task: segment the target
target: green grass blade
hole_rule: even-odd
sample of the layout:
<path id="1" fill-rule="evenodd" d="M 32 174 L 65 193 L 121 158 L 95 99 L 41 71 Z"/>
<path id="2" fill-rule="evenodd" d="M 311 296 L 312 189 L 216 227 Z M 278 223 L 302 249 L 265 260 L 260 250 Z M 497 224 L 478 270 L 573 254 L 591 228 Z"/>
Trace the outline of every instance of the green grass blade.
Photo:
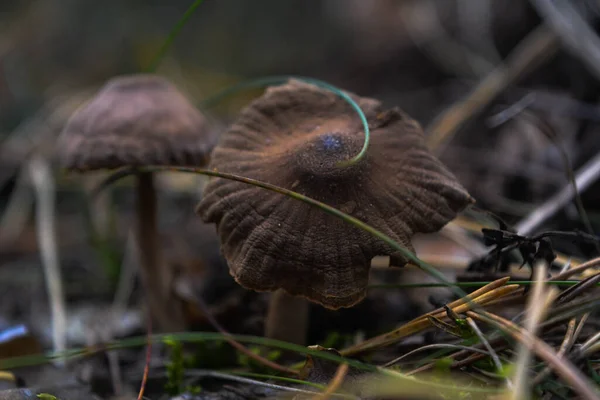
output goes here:
<path id="1" fill-rule="evenodd" d="M 334 93 L 349 104 L 359 117 L 363 127 L 364 133 L 364 141 L 361 150 L 351 159 L 341 163 L 340 166 L 349 166 L 359 161 L 363 158 L 367 151 L 370 140 L 370 129 L 365 115 L 357 103 L 346 93 L 340 89 L 326 82 L 314 78 L 288 75 L 282 76 L 273 76 L 244 81 L 229 87 L 203 101 L 200 107 L 205 109 L 213 106 L 221 101 L 225 98 L 246 89 L 266 87 L 264 86 L 286 83 L 289 79 L 294 79 L 311 84 Z"/>
<path id="2" fill-rule="evenodd" d="M 170 32 L 167 38 L 152 61 L 149 66 L 146 70 L 146 72 L 155 72 L 164 57 L 171 46 L 173 42 L 194 12 L 200 5 L 204 0 L 195 0 Z"/>
<path id="3" fill-rule="evenodd" d="M 248 184 L 278 193 L 303 202 L 319 209 L 369 233 L 386 243 L 395 250 L 400 252 L 405 258 L 448 287 L 459 297 L 464 297 L 468 294 L 455 284 L 447 280 L 436 268 L 421 260 L 414 254 L 382 232 L 363 222 L 331 206 L 296 192 L 267 183 L 253 179 L 231 174 L 198 168 L 188 167 L 177 167 L 153 166 L 138 169 L 126 168 L 117 171 L 108 177 L 93 191 L 93 195 L 97 195 L 100 191 L 121 179 L 141 171 L 148 172 L 177 172 L 192 173 L 232 180 L 243 183 Z"/>

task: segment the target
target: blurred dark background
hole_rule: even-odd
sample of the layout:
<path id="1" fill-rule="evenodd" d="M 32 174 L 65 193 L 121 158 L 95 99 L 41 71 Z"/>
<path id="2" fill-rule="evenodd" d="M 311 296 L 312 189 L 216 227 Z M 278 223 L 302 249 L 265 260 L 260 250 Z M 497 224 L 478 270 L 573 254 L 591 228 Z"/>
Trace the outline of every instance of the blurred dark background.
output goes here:
<path id="1" fill-rule="evenodd" d="M 294 74 L 316 77 L 361 95 L 375 97 L 390 105 L 398 105 L 426 126 L 440 112 L 467 93 L 478 81 L 500 63 L 521 40 L 540 23 L 541 19 L 529 2 L 504 0 L 420 0 L 416 1 L 304 0 L 250 2 L 236 0 L 208 1 L 203 3 L 183 29 L 158 71 L 172 79 L 198 101 L 239 80 L 267 75 Z M 2 1 L 0 8 L 0 126 L 2 137 L 6 137 L 51 103 L 53 108 L 77 94 L 84 98 L 111 76 L 136 72 L 147 68 L 168 34 L 189 6 L 189 1 L 139 1 L 97 2 L 89 0 Z M 468 123 L 444 153 L 445 160 L 482 202 L 491 196 L 472 175 L 503 165 L 492 165 L 486 154 L 500 150 L 496 144 L 506 129 L 490 129 L 483 121 L 493 113 L 517 101 L 530 91 L 542 92 L 531 108 L 555 125 L 575 164 L 581 163 L 598 149 L 597 141 L 588 138 L 598 118 L 594 111 L 598 93 L 598 81 L 577 58 L 560 49 L 559 54 L 504 91 L 479 121 Z M 549 171 L 539 175 L 534 189 L 521 191 L 522 201 L 537 201 L 549 191 L 538 192 L 539 186 L 555 190 L 561 175 L 550 159 Z M 255 92 L 241 94 L 216 111 L 231 117 Z M 521 143 L 527 147 L 543 146 L 544 137 L 531 139 L 519 134 Z M 594 2 L 578 1 L 582 8 L 594 18 L 595 8 L 583 6 Z M 469 165 L 455 161 L 462 159 L 463 149 L 471 156 Z M 532 148 L 524 157 L 539 158 L 539 148 Z"/>
<path id="2" fill-rule="evenodd" d="M 458 101 L 504 61 L 517 45 L 544 21 L 529 1 L 499 0 L 256 0 L 206 0 L 190 19 L 157 69 L 198 102 L 240 80 L 271 75 L 293 74 L 318 78 L 360 95 L 378 98 L 390 106 L 399 106 L 426 127 L 447 108 Z M 2 0 L 0 7 L 0 211 L 3 215 L 0 230 L 0 271 L 12 271 L 2 278 L 7 286 L 23 290 L 13 270 L 28 271 L 41 278 L 31 195 L 14 201 L 19 186 L 29 186 L 25 166 L 32 157 L 41 154 L 50 164 L 58 182 L 57 225 L 61 262 L 71 297 L 91 295 L 80 280 L 94 280 L 95 286 L 115 279 L 98 272 L 103 261 L 91 249 L 82 210 L 86 208 L 81 189 L 91 187 L 86 179 L 66 179 L 53 160 L 53 144 L 69 115 L 108 79 L 116 75 L 140 72 L 149 66 L 167 36 L 190 4 L 190 0 L 126 0 L 101 2 L 90 0 Z M 569 182 L 560 151 L 566 153 L 575 172 L 600 150 L 598 97 L 600 87 L 594 72 L 563 44 L 549 59 L 510 85 L 461 128 L 438 154 L 478 201 L 478 205 L 516 223 Z M 162 181 L 161 222 L 167 250 L 178 268 L 195 270 L 194 253 L 219 253 L 215 241 L 202 251 L 206 236 L 192 210 L 198 197 L 197 180 L 173 177 Z M 126 187 L 116 191 L 115 246 L 120 261 L 130 221 L 131 191 Z M 253 89 L 227 99 L 212 111 L 226 125 L 241 107 L 260 92 Z M 585 229 L 571 204 L 543 225 L 548 229 Z M 597 183 L 583 193 L 583 201 L 596 232 L 600 231 L 600 189 Z M 517 115 L 497 125 L 493 118 L 528 97 L 527 115 Z M 594 1 L 573 2 L 594 27 L 599 13 Z M 3 315 L 17 315 L 28 307 L 10 300 Z M 566 244 L 562 250 L 585 254 L 588 249 Z M 45 298 L 33 281 L 26 277 L 36 298 Z M 238 299 L 229 307 L 242 315 L 244 302 Z M 100 208 L 90 211 L 92 219 L 105 220 Z M 9 289 L 0 289 L 8 299 Z M 182 252 L 180 242 L 188 243 Z M 225 266 L 217 268 L 226 275 Z"/>

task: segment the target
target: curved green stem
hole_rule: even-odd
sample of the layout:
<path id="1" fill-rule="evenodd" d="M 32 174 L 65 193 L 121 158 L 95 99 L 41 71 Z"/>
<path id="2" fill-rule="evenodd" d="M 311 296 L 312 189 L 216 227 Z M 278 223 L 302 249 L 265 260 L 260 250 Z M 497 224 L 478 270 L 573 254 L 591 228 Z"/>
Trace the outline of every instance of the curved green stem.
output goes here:
<path id="1" fill-rule="evenodd" d="M 92 192 L 92 196 L 96 195 L 104 189 L 119 180 L 127 176 L 141 172 L 181 172 L 192 173 L 221 178 L 248 184 L 278 193 L 303 202 L 310 205 L 318 208 L 327 213 L 343 220 L 367 232 L 381 240 L 400 253 L 407 259 L 446 286 L 450 288 L 454 293 L 460 297 L 464 297 L 468 294 L 453 283 L 448 281 L 436 268 L 421 260 L 414 254 L 387 235 L 354 217 L 351 216 L 331 206 L 296 192 L 261 181 L 232 174 L 198 168 L 188 167 L 152 166 L 141 168 L 125 168 L 117 171 L 108 177 Z"/>
<path id="2" fill-rule="evenodd" d="M 338 166 L 342 167 L 352 165 L 361 160 L 366 155 L 370 140 L 370 129 L 365 115 L 358 104 L 346 93 L 340 89 L 326 82 L 314 78 L 288 75 L 282 76 L 273 76 L 244 81 L 227 88 L 203 101 L 200 107 L 205 108 L 213 106 L 225 98 L 238 92 L 245 89 L 264 87 L 269 85 L 282 84 L 291 79 L 294 79 L 308 83 L 329 91 L 340 97 L 349 104 L 359 117 L 363 127 L 364 133 L 364 140 L 362 148 L 355 156 L 348 160 L 339 163 Z"/>

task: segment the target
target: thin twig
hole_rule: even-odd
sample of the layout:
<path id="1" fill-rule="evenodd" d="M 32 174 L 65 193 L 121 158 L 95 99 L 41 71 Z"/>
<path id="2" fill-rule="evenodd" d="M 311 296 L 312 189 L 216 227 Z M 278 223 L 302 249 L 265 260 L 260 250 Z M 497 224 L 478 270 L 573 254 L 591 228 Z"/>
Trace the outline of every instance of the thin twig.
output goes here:
<path id="1" fill-rule="evenodd" d="M 497 49 L 494 42 L 492 17 L 493 19 L 492 0 L 479 0 L 475 2 L 468 0 L 459 0 L 456 5 L 459 24 L 460 34 L 462 41 L 470 44 L 477 49 L 482 56 L 487 60 L 490 67 L 501 62 L 502 58 Z M 490 72 L 491 68 L 488 68 L 485 72 Z"/>
<path id="2" fill-rule="evenodd" d="M 598 332 L 595 334 L 583 343 L 580 348 L 581 351 L 584 351 L 593 345 L 600 340 L 600 332 Z"/>
<path id="3" fill-rule="evenodd" d="M 328 400 L 335 392 L 335 391 L 339 389 L 342 384 L 347 373 L 349 368 L 348 364 L 343 364 L 339 365 L 334 376 L 329 384 L 323 393 L 314 396 L 312 400 Z"/>
<path id="4" fill-rule="evenodd" d="M 563 273 L 567 271 L 572 267 L 571 263 L 571 259 L 569 257 L 569 259 L 562 267 L 560 271 L 560 273 Z"/>
<path id="5" fill-rule="evenodd" d="M 570 202 L 575 193 L 573 185 L 570 182 L 557 193 L 550 198 L 544 203 L 536 208 L 531 214 L 517 224 L 515 227 L 516 232 L 520 235 L 526 236 L 529 235 L 544 222 Z M 583 166 L 579 169 L 575 175 L 575 184 L 580 194 L 584 191 L 594 182 L 600 177 L 600 152 Z"/>
<path id="6" fill-rule="evenodd" d="M 493 69 L 493 64 L 480 55 L 475 53 L 458 41 L 452 38 L 444 28 L 440 20 L 435 2 L 431 0 L 423 0 L 411 4 L 407 11 L 401 14 L 402 20 L 409 36 L 415 45 L 446 71 L 451 74 L 466 77 L 481 76 Z"/>
<path id="7" fill-rule="evenodd" d="M 530 112 L 523 112 L 523 118 L 532 120 L 534 124 L 539 127 L 539 131 L 545 135 L 555 146 L 559 151 L 560 158 L 563 164 L 563 168 L 566 173 L 568 181 L 571 185 L 573 189 L 574 202 L 582 222 L 588 234 L 593 235 L 595 233 L 583 204 L 580 193 L 578 189 L 569 155 L 563 144 L 558 138 L 554 128 L 545 120 Z M 597 251 L 600 254 L 600 245 L 597 240 L 593 242 Z"/>
<path id="8" fill-rule="evenodd" d="M 446 309 L 440 308 L 424 315 L 418 317 L 394 330 L 375 337 L 340 351 L 345 356 L 354 355 L 392 344 L 406 337 L 431 327 L 431 323 L 428 317 L 432 317 L 442 319 L 447 319 Z M 475 291 L 469 295 L 446 305 L 457 314 L 463 313 L 472 308 L 482 306 L 493 300 L 509 295 L 521 289 L 518 285 L 503 285 L 510 279 L 506 277 L 493 282 Z"/>
<path id="9" fill-rule="evenodd" d="M 581 354 L 584 356 L 588 356 L 597 352 L 600 351 L 600 341 L 596 341 L 596 342 L 585 348 L 586 349 L 581 350 Z"/>
<path id="10" fill-rule="evenodd" d="M 582 60 L 597 79 L 600 79 L 600 39 L 588 22 L 576 9 L 573 5 L 578 2 L 564 1 L 530 0 L 532 4 L 544 19 L 545 23 L 551 27 L 558 36 L 563 44 L 565 49 Z"/>
<path id="11" fill-rule="evenodd" d="M 573 344 L 575 339 L 576 318 L 572 318 L 569 322 L 567 327 L 567 331 L 557 353 L 557 356 L 562 358 L 569 351 Z M 532 381 L 531 386 L 534 387 L 540 384 L 551 372 L 551 367 L 545 367 Z"/>
<path id="12" fill-rule="evenodd" d="M 306 394 L 313 395 L 319 392 L 311 390 L 294 388 L 270 383 L 228 374 L 213 371 L 203 370 L 185 369 L 185 376 L 208 377 L 229 380 L 252 385 L 265 387 L 272 389 Z M 349 396 L 333 395 L 337 397 L 347 397 Z"/>
<path id="13" fill-rule="evenodd" d="M 60 353 L 66 349 L 66 328 L 67 322 L 65 301 L 62 284 L 55 227 L 55 186 L 52 171 L 47 161 L 38 156 L 34 156 L 29 162 L 28 166 L 30 175 L 36 194 L 36 230 L 50 303 L 52 321 L 53 350 Z M 64 361 L 57 361 L 61 366 Z"/>
<path id="14" fill-rule="evenodd" d="M 575 268 L 572 268 L 561 273 L 553 277 L 549 281 L 556 281 L 565 280 L 569 278 L 574 275 L 581 273 L 588 269 L 593 268 L 600 266 L 600 257 L 593 259 L 588 261 L 582 264 Z"/>
<path id="15" fill-rule="evenodd" d="M 392 366 L 396 364 L 406 358 L 419 352 L 427 350 L 443 348 L 452 349 L 458 349 L 467 351 L 471 352 L 480 353 L 489 356 L 490 354 L 489 352 L 478 348 L 460 345 L 452 344 L 440 343 L 435 344 L 427 345 L 418 348 L 402 355 L 381 366 L 387 368 Z"/>
<path id="16" fill-rule="evenodd" d="M 596 274 L 586 278 L 575 285 L 570 287 L 562 292 L 558 298 L 556 303 L 565 303 L 579 296 L 584 292 L 590 289 L 597 287 L 597 284 L 600 280 L 600 273 Z"/>
<path id="17" fill-rule="evenodd" d="M 437 149 L 468 120 L 484 108 L 509 85 L 551 57 L 558 50 L 558 41 L 556 36 L 546 25 L 541 25 L 532 32 L 512 51 L 503 64 L 499 65 L 476 86 L 464 99 L 443 112 L 426 130 L 431 134 L 428 138 L 428 145 L 433 149 Z"/>
<path id="18" fill-rule="evenodd" d="M 586 322 L 590 315 L 590 313 L 583 314 L 576 329 L 574 334 L 573 341 L 574 342 L 576 341 L 581 333 Z"/>
<path id="19" fill-rule="evenodd" d="M 587 296 L 581 299 L 576 299 L 564 305 L 556 305 L 551 311 L 551 317 L 542 324 L 544 329 L 559 326 L 564 326 L 565 321 L 577 316 L 581 315 L 585 316 L 585 314 L 596 310 L 600 301 L 600 295 L 593 296 Z M 576 335 L 578 335 L 579 331 L 576 331 Z"/>
<path id="20" fill-rule="evenodd" d="M 501 362 L 497 354 L 475 322 L 472 318 L 468 317 L 467 316 L 466 321 L 469 325 L 473 331 L 478 337 L 481 343 L 485 346 L 488 351 L 491 358 L 499 374 L 503 376 L 503 367 Z M 512 389 L 513 385 L 511 381 L 507 376 L 505 379 L 508 387 Z"/>
<path id="21" fill-rule="evenodd" d="M 509 334 L 514 338 L 527 345 L 530 350 L 533 351 L 543 360 L 561 377 L 585 400 L 598 400 L 599 398 L 592 383 L 587 380 L 583 375 L 569 360 L 559 358 L 554 351 L 549 345 L 533 336 L 529 332 L 508 320 L 493 314 L 484 312 L 467 311 L 466 314 L 473 318 L 486 323 Z"/>
<path id="22" fill-rule="evenodd" d="M 489 357 L 489 353 L 479 349 L 477 349 L 482 351 L 471 352 L 469 355 L 466 351 L 460 351 L 454 354 L 448 355 L 447 357 L 455 360 L 450 366 L 450 368 L 457 369 L 463 368 L 464 366 L 471 365 L 475 362 L 480 360 L 485 357 Z M 437 363 L 435 361 L 430 363 L 419 367 L 407 372 L 406 375 L 410 376 L 424 372 L 432 369 L 436 367 Z M 466 354 L 467 354 L 467 357 L 463 359 L 457 359 Z M 502 345 L 498 350 L 502 349 L 504 345 Z"/>
<path id="23" fill-rule="evenodd" d="M 526 310 L 527 318 L 525 322 L 525 329 L 529 334 L 520 343 L 514 376 L 515 376 L 513 391 L 511 393 L 512 399 L 517 400 L 529 398 L 531 388 L 528 384 L 528 372 L 531 359 L 531 354 L 530 350 L 533 346 L 533 341 L 540 324 L 545 316 L 549 307 L 559 293 L 556 289 L 552 287 L 545 291 L 545 279 L 547 272 L 547 264 L 543 261 L 537 263 L 534 268 L 534 283 L 532 292 L 529 298 Z"/>
<path id="24" fill-rule="evenodd" d="M 152 352 L 152 322 L 150 318 L 147 318 L 147 342 L 145 362 L 142 378 L 138 395 L 137 400 L 142 400 L 145 390 L 149 374 L 150 365 Z"/>
<path id="25" fill-rule="evenodd" d="M 511 120 L 521 113 L 530 106 L 534 103 L 536 96 L 535 92 L 529 92 L 520 99 L 508 107 L 501 111 L 487 118 L 487 125 L 491 128 L 495 128 Z"/>

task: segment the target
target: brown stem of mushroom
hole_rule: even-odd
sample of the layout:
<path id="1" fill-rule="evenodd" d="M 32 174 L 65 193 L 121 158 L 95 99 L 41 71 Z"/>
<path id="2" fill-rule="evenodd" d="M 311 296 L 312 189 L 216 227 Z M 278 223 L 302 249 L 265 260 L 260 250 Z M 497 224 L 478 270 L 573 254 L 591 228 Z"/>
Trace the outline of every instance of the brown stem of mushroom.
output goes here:
<path id="1" fill-rule="evenodd" d="M 139 250 L 140 274 L 145 292 L 146 302 L 149 309 L 149 317 L 155 320 L 160 331 L 176 331 L 183 329 L 183 322 L 180 310 L 171 295 L 171 278 L 163 263 L 159 242 L 157 226 L 157 200 L 153 174 L 148 172 L 142 172 L 137 175 L 137 237 Z"/>
<path id="2" fill-rule="evenodd" d="M 265 323 L 265 335 L 267 338 L 280 340 L 300 345 L 306 345 L 309 317 L 309 302 L 304 298 L 290 295 L 283 290 L 279 289 L 271 294 L 267 316 Z"/>

